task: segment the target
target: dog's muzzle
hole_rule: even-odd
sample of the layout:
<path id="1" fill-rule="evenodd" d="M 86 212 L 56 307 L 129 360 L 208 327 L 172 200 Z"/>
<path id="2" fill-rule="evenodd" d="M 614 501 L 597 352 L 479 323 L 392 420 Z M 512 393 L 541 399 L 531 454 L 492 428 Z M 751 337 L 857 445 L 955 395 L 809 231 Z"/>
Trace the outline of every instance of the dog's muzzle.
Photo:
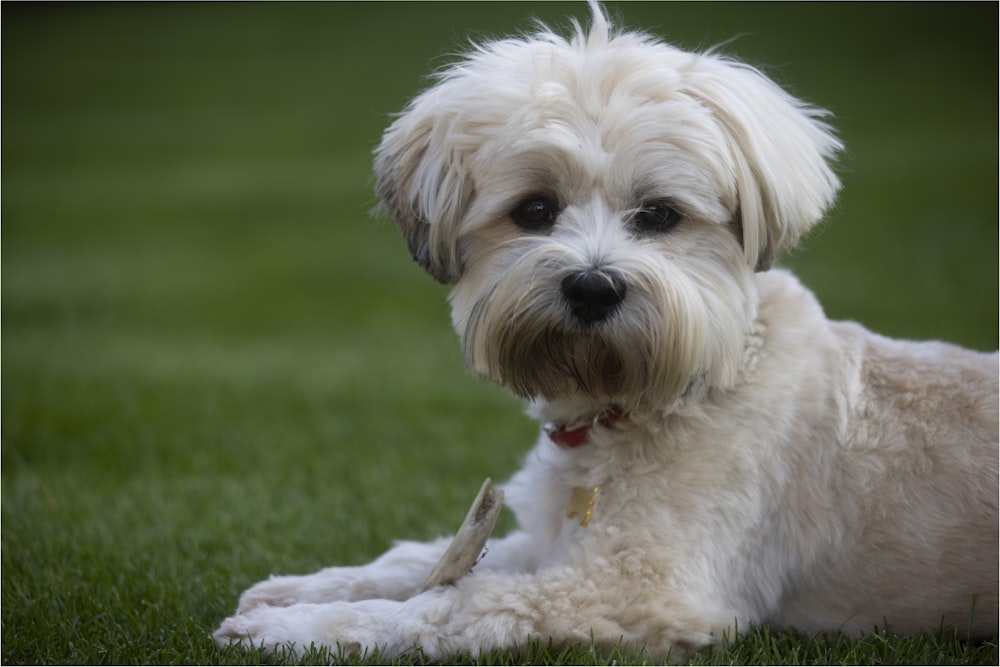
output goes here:
<path id="1" fill-rule="evenodd" d="M 597 269 L 569 274 L 560 282 L 561 292 L 573 316 L 583 324 L 593 324 L 604 320 L 612 314 L 624 300 L 627 289 L 625 281 L 616 272 Z"/>

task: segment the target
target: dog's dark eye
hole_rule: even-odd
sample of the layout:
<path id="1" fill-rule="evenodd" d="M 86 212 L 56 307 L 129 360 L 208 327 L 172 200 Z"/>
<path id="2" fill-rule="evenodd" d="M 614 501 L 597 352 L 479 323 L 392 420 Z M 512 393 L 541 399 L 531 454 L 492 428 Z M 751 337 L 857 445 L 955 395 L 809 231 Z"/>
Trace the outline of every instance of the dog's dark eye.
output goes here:
<path id="1" fill-rule="evenodd" d="M 554 223 L 558 213 L 556 206 L 549 199 L 539 196 L 533 196 L 519 204 L 510 215 L 514 222 L 525 230 L 534 231 L 547 231 Z"/>
<path id="2" fill-rule="evenodd" d="M 666 232 L 682 220 L 682 216 L 675 208 L 664 202 L 651 202 L 645 204 L 635 211 L 630 220 L 633 227 L 641 233 L 653 234 Z"/>

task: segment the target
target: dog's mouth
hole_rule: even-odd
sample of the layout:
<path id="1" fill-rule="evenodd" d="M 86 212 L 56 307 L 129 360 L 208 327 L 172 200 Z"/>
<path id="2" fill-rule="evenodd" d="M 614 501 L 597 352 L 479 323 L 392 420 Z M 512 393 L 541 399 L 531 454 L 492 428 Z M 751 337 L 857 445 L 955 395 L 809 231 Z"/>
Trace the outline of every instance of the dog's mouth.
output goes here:
<path id="1" fill-rule="evenodd" d="M 580 323 L 578 331 L 555 329 L 542 333 L 533 340 L 524 340 L 501 351 L 498 363 L 501 374 L 501 383 L 519 395 L 526 397 L 541 396 L 549 400 L 574 393 L 583 393 L 603 403 L 622 395 L 629 384 L 625 361 L 601 335 L 602 326 L 592 321 Z"/>
<path id="2" fill-rule="evenodd" d="M 539 312 L 500 316 L 485 306 L 475 309 L 463 337 L 466 365 L 475 375 L 504 387 L 521 397 L 551 400 L 582 394 L 600 404 L 636 407 L 652 400 L 662 401 L 666 394 L 677 394 L 683 387 L 664 387 L 664 381 L 673 377 L 664 366 L 663 354 L 657 352 L 658 337 L 654 332 L 660 327 L 635 325 L 634 319 L 624 316 L 622 304 L 615 304 L 596 318 L 589 311 L 586 318 L 566 311 L 550 313 Z"/>

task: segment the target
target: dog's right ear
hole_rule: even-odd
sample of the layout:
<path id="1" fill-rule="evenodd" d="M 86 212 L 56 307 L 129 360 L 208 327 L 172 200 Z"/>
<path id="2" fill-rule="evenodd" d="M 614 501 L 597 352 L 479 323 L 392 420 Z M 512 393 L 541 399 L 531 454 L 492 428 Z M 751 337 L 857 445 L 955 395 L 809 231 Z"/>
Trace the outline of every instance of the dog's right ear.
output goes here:
<path id="1" fill-rule="evenodd" d="M 413 258 L 438 281 L 448 284 L 455 283 L 462 273 L 457 244 L 457 229 L 472 198 L 473 187 L 463 168 L 462 152 L 450 129 L 455 119 L 436 103 L 447 81 L 416 97 L 386 131 L 375 154 L 376 193 L 381 202 L 379 209 L 397 222 Z"/>

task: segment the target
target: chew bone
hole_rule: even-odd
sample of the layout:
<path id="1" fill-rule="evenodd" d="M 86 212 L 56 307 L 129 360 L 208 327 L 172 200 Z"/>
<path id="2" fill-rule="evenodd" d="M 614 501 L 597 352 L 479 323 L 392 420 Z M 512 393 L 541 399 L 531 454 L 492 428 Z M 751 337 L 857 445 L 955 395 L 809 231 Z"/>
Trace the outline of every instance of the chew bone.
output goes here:
<path id="1" fill-rule="evenodd" d="M 458 580 L 470 572 L 480 556 L 500 514 L 503 498 L 503 490 L 492 491 L 491 486 L 491 479 L 487 477 L 476 497 L 454 539 L 427 579 L 417 592 L 421 593 L 437 586 L 454 584 Z"/>

